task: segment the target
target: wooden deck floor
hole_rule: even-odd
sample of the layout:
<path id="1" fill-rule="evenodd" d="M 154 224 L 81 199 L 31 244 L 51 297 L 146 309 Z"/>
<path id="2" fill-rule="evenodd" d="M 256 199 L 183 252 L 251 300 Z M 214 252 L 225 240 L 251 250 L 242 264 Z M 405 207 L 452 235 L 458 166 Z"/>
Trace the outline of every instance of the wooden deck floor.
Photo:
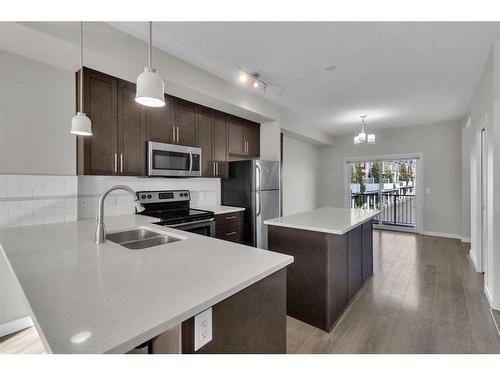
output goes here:
<path id="1" fill-rule="evenodd" d="M 476 273 L 468 254 L 468 245 L 455 240 L 397 232 L 376 230 L 374 234 L 374 276 L 369 280 L 332 331 L 327 333 L 289 317 L 287 323 L 288 343 L 288 353 L 500 353 L 500 341 L 483 289 L 482 275 Z"/>

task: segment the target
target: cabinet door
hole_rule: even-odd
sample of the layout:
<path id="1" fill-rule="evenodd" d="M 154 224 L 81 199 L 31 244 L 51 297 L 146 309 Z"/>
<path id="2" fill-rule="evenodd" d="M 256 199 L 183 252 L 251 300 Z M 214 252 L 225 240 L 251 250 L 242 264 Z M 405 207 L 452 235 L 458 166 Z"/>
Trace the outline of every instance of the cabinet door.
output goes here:
<path id="1" fill-rule="evenodd" d="M 350 302 L 362 286 L 362 255 L 361 226 L 359 226 L 348 232 L 348 298 Z"/>
<path id="2" fill-rule="evenodd" d="M 145 175 L 146 169 L 145 130 L 145 107 L 135 102 L 136 85 L 125 81 L 119 81 L 118 94 L 118 154 L 118 173 L 121 175 L 138 176 Z"/>
<path id="3" fill-rule="evenodd" d="M 362 224 L 362 282 L 364 284 L 367 280 L 373 273 L 373 224 L 372 220 Z"/>
<path id="4" fill-rule="evenodd" d="M 228 160 L 228 144 L 226 115 L 219 112 L 215 112 L 214 115 L 213 138 L 213 144 L 212 155 L 214 160 L 219 162 Z"/>
<path id="5" fill-rule="evenodd" d="M 250 124 L 245 127 L 245 139 L 247 143 L 247 154 L 252 157 L 258 158 L 260 155 L 260 128 L 258 125 Z"/>
<path id="6" fill-rule="evenodd" d="M 79 137 L 83 145 L 83 168 L 79 167 L 79 172 L 88 175 L 112 175 L 116 173 L 115 160 L 118 155 L 117 129 L 118 125 L 117 118 L 117 79 L 111 76 L 88 69 L 84 69 L 84 111 L 92 122 L 92 127 L 93 135 L 89 137 Z M 78 163 L 82 163 L 81 157 Z"/>
<path id="7" fill-rule="evenodd" d="M 240 121 L 233 117 L 230 117 L 228 125 L 228 141 L 229 153 L 234 154 L 241 155 L 245 155 L 245 127 Z"/>
<path id="8" fill-rule="evenodd" d="M 213 177 L 215 174 L 215 169 L 214 162 L 212 157 L 213 151 L 212 143 L 213 135 L 213 111 L 209 109 L 203 107 L 199 107 L 197 116 L 198 118 L 198 147 L 200 147 L 202 151 L 202 176 L 207 177 Z"/>
<path id="9" fill-rule="evenodd" d="M 212 139 L 212 152 L 213 160 L 217 163 L 216 170 L 217 177 L 223 178 L 227 178 L 229 176 L 228 155 L 228 128 L 225 114 L 220 112 L 215 112 L 214 115 L 213 138 Z"/>
<path id="10" fill-rule="evenodd" d="M 146 109 L 146 126 L 147 130 L 146 135 L 146 140 L 161 143 L 172 143 L 173 139 L 172 137 L 173 133 L 173 129 L 171 125 L 171 98 L 165 95 L 166 106 L 155 108 L 151 107 Z"/>
<path id="11" fill-rule="evenodd" d="M 187 146 L 197 146 L 196 125 L 196 105 L 192 103 L 176 98 L 174 100 L 174 119 L 172 125 L 177 127 L 176 136 L 174 139 L 174 143 L 176 143 Z"/>

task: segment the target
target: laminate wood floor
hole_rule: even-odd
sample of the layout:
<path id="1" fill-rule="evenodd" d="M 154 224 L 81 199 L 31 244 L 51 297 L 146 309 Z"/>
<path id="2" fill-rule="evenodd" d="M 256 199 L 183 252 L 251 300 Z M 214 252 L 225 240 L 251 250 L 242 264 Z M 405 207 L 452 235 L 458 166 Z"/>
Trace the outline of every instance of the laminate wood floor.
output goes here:
<path id="1" fill-rule="evenodd" d="M 483 288 L 483 274 L 476 273 L 468 254 L 469 245 L 456 240 L 398 232 L 374 230 L 374 276 L 366 283 L 330 334 L 292 318 L 287 317 L 287 353 L 500 353 L 500 341 Z"/>
<path id="2" fill-rule="evenodd" d="M 45 349 L 35 327 L 31 327 L 20 331 L 0 338 L 0 354 L 42 354 L 46 353 Z"/>
<path id="3" fill-rule="evenodd" d="M 476 272 L 468 255 L 468 245 L 455 240 L 397 232 L 374 230 L 374 275 L 363 288 L 332 331 L 328 333 L 292 318 L 287 317 L 287 353 L 500 353 L 500 340 L 483 289 L 483 275 Z M 0 339 L 0 353 L 45 353 L 44 349 L 35 328 L 33 327 Z"/>

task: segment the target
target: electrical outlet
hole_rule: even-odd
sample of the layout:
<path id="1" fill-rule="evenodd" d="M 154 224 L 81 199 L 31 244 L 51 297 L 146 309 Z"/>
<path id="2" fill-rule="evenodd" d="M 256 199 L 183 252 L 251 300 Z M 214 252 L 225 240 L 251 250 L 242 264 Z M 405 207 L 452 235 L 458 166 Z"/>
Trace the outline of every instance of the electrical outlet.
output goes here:
<path id="1" fill-rule="evenodd" d="M 205 345 L 212 340 L 212 307 L 206 310 L 195 316 L 194 323 L 194 333 L 195 337 L 194 344 L 194 350 L 196 351 Z"/>

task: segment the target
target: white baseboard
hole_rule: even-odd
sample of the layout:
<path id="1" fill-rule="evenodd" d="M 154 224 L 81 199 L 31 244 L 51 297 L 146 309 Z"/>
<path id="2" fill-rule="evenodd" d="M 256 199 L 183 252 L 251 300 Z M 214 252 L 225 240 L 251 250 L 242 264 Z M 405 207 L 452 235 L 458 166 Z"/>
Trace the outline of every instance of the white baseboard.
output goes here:
<path id="1" fill-rule="evenodd" d="M 26 316 L 18 319 L 1 324 L 0 325 L 0 337 L 19 331 L 23 329 L 28 328 L 33 326 L 33 322 L 30 316 Z"/>
<path id="2" fill-rule="evenodd" d="M 484 287 L 484 291 L 486 296 L 489 303 L 489 307 L 491 308 L 495 308 L 492 306 L 494 306 L 493 302 L 493 298 L 485 282 Z"/>
<path id="3" fill-rule="evenodd" d="M 471 238 L 469 237 L 462 237 L 460 238 L 461 242 L 467 243 L 471 243 Z"/>
<path id="4" fill-rule="evenodd" d="M 478 272 L 482 272 L 482 271 L 479 266 L 478 268 L 477 259 L 477 255 L 473 249 L 471 248 L 469 252 L 469 255 L 471 259 L 475 269 Z"/>
<path id="5" fill-rule="evenodd" d="M 458 234 L 454 234 L 450 233 L 438 232 L 424 231 L 420 234 L 424 235 L 438 237 L 448 238 L 461 240 L 463 238 Z"/>

